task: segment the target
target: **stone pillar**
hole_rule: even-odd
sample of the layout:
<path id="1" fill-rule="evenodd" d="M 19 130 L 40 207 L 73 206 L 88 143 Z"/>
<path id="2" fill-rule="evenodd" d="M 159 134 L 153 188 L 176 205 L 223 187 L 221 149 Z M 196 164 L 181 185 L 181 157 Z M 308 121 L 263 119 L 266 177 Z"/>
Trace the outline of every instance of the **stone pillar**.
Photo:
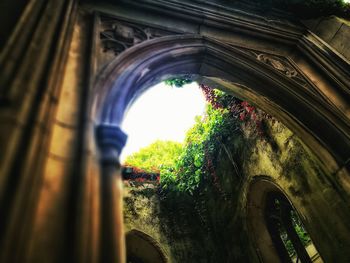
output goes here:
<path id="1" fill-rule="evenodd" d="M 1 106 L 0 115 L 0 227 L 0 262 L 65 262 L 71 254 L 66 241 L 71 239 L 67 214 L 73 214 L 67 207 L 68 202 L 66 193 L 71 190 L 66 186 L 72 177 L 69 173 L 73 170 L 75 162 L 68 161 L 64 158 L 55 158 L 50 150 L 53 128 L 55 124 L 57 107 L 61 93 L 63 73 L 66 64 L 74 26 L 77 15 L 78 1 L 72 0 L 30 0 L 19 3 L 18 16 L 11 21 L 16 22 L 8 32 L 8 39 L 4 39 L 0 57 L 0 102 Z M 17 1 L 6 1 L 16 9 Z M 53 162 L 57 165 L 48 166 L 48 160 Z M 65 152 L 72 152 L 73 147 Z M 10 11 L 4 9 L 1 13 Z M 67 138 L 65 133 L 63 137 Z"/>
<path id="2" fill-rule="evenodd" d="M 123 220 L 122 204 L 123 200 L 122 178 L 121 178 L 119 157 L 120 153 L 126 142 L 127 136 L 118 126 L 106 125 L 103 124 L 98 126 L 96 130 L 96 138 L 98 146 L 100 150 L 100 166 L 101 170 L 100 187 L 100 214 L 101 218 L 100 235 L 100 262 L 117 262 L 124 263 L 126 260 Z"/>

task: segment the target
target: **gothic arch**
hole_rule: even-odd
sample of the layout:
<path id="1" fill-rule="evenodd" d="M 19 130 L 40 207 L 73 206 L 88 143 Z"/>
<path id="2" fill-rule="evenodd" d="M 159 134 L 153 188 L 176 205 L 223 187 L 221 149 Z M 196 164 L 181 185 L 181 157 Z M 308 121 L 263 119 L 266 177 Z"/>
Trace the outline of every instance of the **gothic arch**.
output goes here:
<path id="1" fill-rule="evenodd" d="M 288 258 L 282 260 L 280 255 L 282 249 L 276 247 L 276 240 L 273 240 L 269 227 L 269 223 L 266 217 L 267 215 L 267 207 L 272 204 L 269 204 L 270 195 L 276 195 L 281 196 L 294 212 L 298 214 L 298 209 L 284 190 L 268 176 L 256 176 L 250 183 L 248 189 L 246 213 L 247 215 L 247 224 L 248 232 L 256 250 L 257 254 L 262 262 L 287 262 L 291 261 L 288 255 L 284 255 Z M 320 258 L 316 249 L 317 258 Z M 274 222 L 273 228 L 277 227 Z M 323 262 L 323 260 L 314 262 Z M 312 235 L 310 240 L 313 240 Z"/>
<path id="2" fill-rule="evenodd" d="M 210 82 L 215 87 L 225 88 L 239 97 L 250 101 L 276 117 L 302 138 L 303 142 L 316 152 L 318 156 L 326 165 L 329 173 L 333 173 L 348 160 L 350 145 L 350 128 L 348 121 L 330 101 L 325 100 L 317 86 L 309 80 L 290 58 L 222 43 L 218 41 L 197 35 L 175 35 L 149 40 L 128 49 L 118 56 L 99 75 L 96 81 L 92 117 L 98 126 L 118 127 L 122 121 L 125 112 L 132 101 L 146 89 L 158 82 L 172 75 L 189 75 L 194 79 L 202 78 L 203 82 Z"/>
<path id="3" fill-rule="evenodd" d="M 279 262 L 278 254 L 274 246 L 264 221 L 264 211 L 265 205 L 266 193 L 270 191 L 282 191 L 279 187 L 266 178 L 262 180 L 256 180 L 251 183 L 248 192 L 247 208 L 248 228 L 250 229 L 251 237 L 256 247 L 257 253 L 262 260 L 265 261 L 268 259 L 272 262 Z"/>
<path id="4" fill-rule="evenodd" d="M 341 221 L 344 225 L 348 221 L 347 210 L 338 207 L 347 207 L 350 190 L 349 163 L 350 137 L 350 63 L 330 46 L 304 27 L 293 15 L 276 10 L 269 11 L 250 1 L 192 1 L 188 0 L 82 1 L 72 0 L 52 1 L 30 0 L 26 6 L 16 24 L 9 22 L 10 27 L 14 28 L 1 53 L 0 63 L 2 68 L 0 83 L 1 118 L 0 207 L 1 212 L 0 237 L 0 262 L 50 262 L 54 260 L 61 262 L 72 260 L 79 262 L 116 262 L 124 260 L 124 237 L 122 217 L 122 198 L 117 156 L 125 138 L 118 127 L 129 104 L 146 88 L 170 75 L 190 74 L 194 79 L 200 78 L 249 100 L 278 118 L 299 135 L 324 164 L 327 174 L 331 186 L 320 193 L 332 200 L 334 191 L 343 205 L 335 204 L 334 210 L 346 211 Z M 131 25 L 137 25 L 139 30 L 147 28 L 152 36 L 138 35 L 140 41 L 132 41 L 114 51 L 117 56 L 112 63 L 96 66 L 95 59 L 102 40 L 108 46 L 109 28 L 100 27 L 104 21 L 98 19 L 99 12 Z M 348 236 L 334 254 L 341 254 L 349 246 Z M 340 37 L 339 46 L 346 51 L 348 44 Z M 101 147 L 99 154 L 96 149 L 95 139 Z"/>

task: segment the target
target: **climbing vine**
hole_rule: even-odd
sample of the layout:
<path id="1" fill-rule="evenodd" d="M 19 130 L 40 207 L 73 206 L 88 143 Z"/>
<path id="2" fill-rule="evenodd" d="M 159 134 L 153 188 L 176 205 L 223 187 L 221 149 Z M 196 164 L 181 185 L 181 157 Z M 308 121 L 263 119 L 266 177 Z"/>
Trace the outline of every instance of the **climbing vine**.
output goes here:
<path id="1" fill-rule="evenodd" d="M 191 193 L 197 189 L 200 183 L 203 178 L 208 178 L 212 169 L 206 160 L 213 157 L 220 145 L 229 135 L 235 129 L 231 129 L 236 125 L 232 118 L 229 118 L 229 111 L 222 109 L 216 109 L 210 104 L 207 105 L 206 114 L 202 117 L 197 117 L 195 124 L 186 134 L 185 145 L 181 154 L 175 163 L 175 166 L 167 170 L 161 170 L 161 182 L 164 187 L 175 189 L 179 191 L 185 191 Z"/>
<path id="2" fill-rule="evenodd" d="M 197 117 L 195 124 L 187 133 L 183 150 L 175 162 L 174 166 L 161 170 L 161 183 L 164 188 L 193 194 L 203 181 L 211 181 L 214 186 L 222 197 L 225 198 L 225 194 L 220 184 L 220 180 L 216 174 L 217 155 L 223 145 L 234 135 L 241 132 L 248 132 L 250 136 L 263 137 L 264 133 L 263 124 L 264 120 L 271 117 L 250 104 L 235 97 L 219 90 L 213 89 L 205 85 L 199 85 L 203 92 L 208 103 L 204 117 Z"/>
<path id="3" fill-rule="evenodd" d="M 213 89 L 205 85 L 200 85 L 200 86 L 204 93 L 207 101 L 216 109 L 224 109 L 230 112 L 229 117 L 237 121 L 240 125 L 241 129 L 248 130 L 254 134 L 262 137 L 264 134 L 263 124 L 264 120 L 269 119 L 275 121 L 271 116 L 251 105 L 247 101 L 243 101 L 235 97 L 217 89 Z"/>

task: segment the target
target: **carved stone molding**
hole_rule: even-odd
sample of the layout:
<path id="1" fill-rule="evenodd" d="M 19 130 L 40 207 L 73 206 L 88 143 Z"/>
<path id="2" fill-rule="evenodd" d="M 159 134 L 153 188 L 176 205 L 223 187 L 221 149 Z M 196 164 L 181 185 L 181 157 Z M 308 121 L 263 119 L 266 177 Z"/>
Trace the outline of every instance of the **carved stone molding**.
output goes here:
<path id="1" fill-rule="evenodd" d="M 273 67 L 275 69 L 283 73 L 288 77 L 292 78 L 297 76 L 299 74 L 298 73 L 295 68 L 293 68 L 291 64 L 290 64 L 286 61 L 279 58 L 279 57 L 266 54 L 259 54 L 258 56 L 257 54 L 257 59 L 262 62 Z"/>
<path id="2" fill-rule="evenodd" d="M 164 36 L 178 34 L 175 32 L 169 31 L 158 28 L 127 22 L 116 18 L 101 16 L 100 19 L 100 33 L 101 47 L 104 52 L 112 52 L 116 56 L 118 55 L 128 48 L 150 39 Z"/>
<path id="3" fill-rule="evenodd" d="M 250 49 L 239 47 L 240 50 L 245 52 L 247 54 L 254 57 L 259 61 L 269 66 L 275 70 L 279 72 L 292 79 L 302 86 L 307 87 L 311 89 L 313 89 L 313 88 L 310 82 L 306 78 L 298 69 L 294 63 L 287 58 L 285 57 L 273 54 L 265 53 Z"/>

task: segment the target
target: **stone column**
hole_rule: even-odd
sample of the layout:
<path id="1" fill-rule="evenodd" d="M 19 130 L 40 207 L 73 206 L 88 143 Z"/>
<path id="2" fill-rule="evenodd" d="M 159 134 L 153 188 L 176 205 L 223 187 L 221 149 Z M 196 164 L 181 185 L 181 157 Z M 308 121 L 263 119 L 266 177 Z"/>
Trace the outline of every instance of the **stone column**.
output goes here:
<path id="1" fill-rule="evenodd" d="M 75 156 L 75 144 L 70 147 L 62 147 L 65 153 L 58 157 L 53 155 L 50 146 L 52 142 L 53 132 L 56 122 L 56 114 L 59 104 L 63 78 L 78 9 L 78 0 L 28 0 L 18 6 L 21 11 L 15 25 L 11 25 L 12 32 L 8 32 L 8 39 L 4 39 L 4 45 L 1 50 L 0 59 L 0 124 L 0 262 L 65 262 L 70 256 L 69 246 L 66 241 L 71 239 L 68 219 L 67 215 L 74 214 L 67 207 L 69 203 L 67 196 L 71 189 L 67 186 L 72 177 L 70 173 L 78 166 Z M 59 136 L 67 139 L 67 133 L 60 129 Z M 7 3 L 17 9 L 17 0 Z M 69 105 L 69 108 L 80 108 L 80 105 Z M 72 153 L 67 161 L 67 153 Z"/>
<path id="2" fill-rule="evenodd" d="M 122 204 L 123 200 L 122 178 L 121 178 L 119 157 L 120 153 L 126 142 L 127 136 L 118 126 L 115 126 L 102 124 L 97 127 L 96 132 L 96 138 L 100 153 L 100 169 L 101 167 L 100 180 L 101 184 L 100 193 L 100 216 L 101 220 L 100 231 L 100 262 L 117 262 L 124 263 L 126 260 L 123 220 Z"/>

